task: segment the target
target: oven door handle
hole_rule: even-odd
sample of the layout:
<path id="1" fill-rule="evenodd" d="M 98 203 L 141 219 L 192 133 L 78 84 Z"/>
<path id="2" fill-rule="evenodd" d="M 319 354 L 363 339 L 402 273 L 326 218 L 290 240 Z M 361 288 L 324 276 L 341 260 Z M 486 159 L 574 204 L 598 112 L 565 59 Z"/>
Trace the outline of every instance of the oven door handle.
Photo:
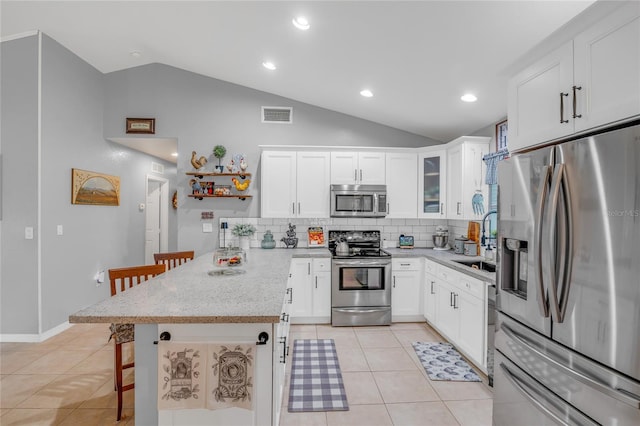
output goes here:
<path id="1" fill-rule="evenodd" d="M 389 309 L 388 307 L 383 307 L 379 308 L 369 308 L 365 309 L 351 308 L 334 308 L 332 309 L 338 312 L 353 313 L 372 313 L 376 312 L 385 311 Z"/>
<path id="2" fill-rule="evenodd" d="M 360 259 L 357 260 L 334 260 L 332 265 L 339 266 L 354 266 L 358 267 L 373 266 L 385 266 L 390 264 L 392 261 L 384 259 L 378 259 L 374 260 L 370 259 L 368 260 Z"/>

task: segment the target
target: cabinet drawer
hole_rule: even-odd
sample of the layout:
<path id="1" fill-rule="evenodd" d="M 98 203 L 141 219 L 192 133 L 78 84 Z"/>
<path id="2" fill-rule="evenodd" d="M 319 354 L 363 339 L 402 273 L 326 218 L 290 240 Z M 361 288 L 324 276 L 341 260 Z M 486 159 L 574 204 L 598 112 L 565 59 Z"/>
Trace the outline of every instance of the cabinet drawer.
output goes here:
<path id="1" fill-rule="evenodd" d="M 314 258 L 313 261 L 313 268 L 314 272 L 318 272 L 329 271 L 331 270 L 331 259 L 329 258 Z"/>
<path id="2" fill-rule="evenodd" d="M 459 274 L 461 275 L 459 283 L 461 288 L 466 291 L 470 294 L 479 298 L 484 298 L 484 289 L 486 285 L 484 282 L 478 279 L 468 276 L 464 274 Z"/>
<path id="3" fill-rule="evenodd" d="M 452 269 L 442 265 L 438 265 L 436 276 L 441 279 L 451 284 L 457 285 L 460 280 L 460 276 L 463 275 Z"/>
<path id="4" fill-rule="evenodd" d="M 437 274 L 438 264 L 435 262 L 425 258 L 424 262 L 425 268 L 425 272 L 435 275 Z"/>
<path id="5" fill-rule="evenodd" d="M 419 271 L 421 268 L 421 258 L 403 258 L 401 259 L 396 259 L 392 260 L 392 271 L 404 271 L 402 270 L 411 271 Z"/>

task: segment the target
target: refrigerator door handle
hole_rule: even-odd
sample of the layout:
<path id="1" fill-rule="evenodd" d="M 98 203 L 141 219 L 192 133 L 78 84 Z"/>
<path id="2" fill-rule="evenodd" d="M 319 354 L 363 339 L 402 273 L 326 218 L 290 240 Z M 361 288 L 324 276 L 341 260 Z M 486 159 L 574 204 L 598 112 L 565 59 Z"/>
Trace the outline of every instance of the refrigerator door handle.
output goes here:
<path id="1" fill-rule="evenodd" d="M 575 410 L 578 416 L 570 415 L 573 413 L 567 413 L 568 419 L 559 416 L 546 406 L 553 407 L 559 403 L 557 402 L 554 404 L 551 398 L 555 395 L 545 389 L 539 389 L 540 386 L 536 384 L 533 380 L 515 375 L 504 363 L 500 363 L 500 367 L 505 374 L 505 376 L 518 391 L 532 404 L 551 418 L 558 424 L 567 424 L 566 420 L 571 420 L 573 424 L 578 424 L 588 426 L 599 426 L 597 423 L 588 418 L 583 414 Z M 542 401 L 547 403 L 546 405 Z"/>
<path id="2" fill-rule="evenodd" d="M 544 166 L 538 194 L 539 194 L 536 207 L 535 237 L 535 264 L 537 268 L 537 272 L 536 276 L 538 289 L 537 294 L 537 300 L 539 305 L 540 313 L 543 317 L 549 317 L 548 301 L 545 293 L 545 289 L 543 277 L 542 258 L 542 245 L 543 223 L 546 201 L 548 194 L 549 181 L 551 177 L 552 170 L 551 166 Z"/>
<path id="3" fill-rule="evenodd" d="M 555 359 L 538 349 L 523 336 L 513 330 L 503 322 L 500 327 L 508 337 L 525 347 L 551 365 L 584 384 L 598 390 L 600 392 L 610 396 L 621 402 L 636 408 L 640 409 L 640 397 L 630 392 L 620 388 L 614 388 L 608 385 L 597 378 L 593 377 L 589 377 L 586 373 L 582 373 L 574 369 L 567 367 L 564 362 Z"/>
<path id="4" fill-rule="evenodd" d="M 550 191 L 550 203 L 548 212 L 549 218 L 549 233 L 546 241 L 547 245 L 546 249 L 549 261 L 548 274 L 550 286 L 548 296 L 552 318 L 556 323 L 563 323 L 567 305 L 570 270 L 572 255 L 571 233 L 573 227 L 568 199 L 568 186 L 564 164 L 557 164 L 553 174 L 552 183 Z M 561 191 L 564 195 L 563 211 L 564 215 L 563 220 L 558 221 L 557 215 L 559 211 Z M 555 247 L 559 248 L 556 256 L 560 257 L 560 269 L 556 271 L 555 256 L 553 256 Z M 562 281 L 562 295 L 558 297 L 559 282 Z M 559 225 L 557 230 L 555 224 Z"/>

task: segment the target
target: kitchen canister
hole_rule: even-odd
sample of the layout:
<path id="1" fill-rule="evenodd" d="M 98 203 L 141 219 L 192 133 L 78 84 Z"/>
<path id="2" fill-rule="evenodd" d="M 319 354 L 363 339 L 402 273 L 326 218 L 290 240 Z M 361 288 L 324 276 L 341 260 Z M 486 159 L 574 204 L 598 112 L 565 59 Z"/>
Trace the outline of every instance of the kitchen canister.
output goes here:
<path id="1" fill-rule="evenodd" d="M 454 243 L 454 253 L 457 254 L 464 254 L 464 247 L 465 243 L 469 240 L 466 237 L 462 236 L 455 238 Z"/>
<path id="2" fill-rule="evenodd" d="M 477 246 L 478 248 L 477 242 L 469 240 L 464 243 L 464 255 L 469 256 L 477 256 Z"/>

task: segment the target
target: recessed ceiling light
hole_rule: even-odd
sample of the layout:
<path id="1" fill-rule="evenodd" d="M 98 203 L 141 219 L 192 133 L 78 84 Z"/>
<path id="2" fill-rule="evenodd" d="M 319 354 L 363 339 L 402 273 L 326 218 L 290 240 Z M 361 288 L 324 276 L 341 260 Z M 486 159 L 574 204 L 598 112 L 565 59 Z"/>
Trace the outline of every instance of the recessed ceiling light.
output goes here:
<path id="1" fill-rule="evenodd" d="M 134 50 L 130 52 L 130 55 L 135 58 L 138 58 L 142 56 L 142 53 L 138 50 Z"/>
<path id="2" fill-rule="evenodd" d="M 292 22 L 295 27 L 301 30 L 307 30 L 311 27 L 307 19 L 303 16 L 300 16 L 293 19 Z"/>
<path id="3" fill-rule="evenodd" d="M 464 94 L 460 99 L 465 102 L 473 102 L 477 101 L 477 97 L 475 95 L 468 93 L 466 94 Z"/>
<path id="4" fill-rule="evenodd" d="M 171 155 L 173 157 L 178 157 L 178 152 L 172 152 Z"/>
<path id="5" fill-rule="evenodd" d="M 262 63 L 263 67 L 270 70 L 274 70 L 276 69 L 276 65 L 274 63 L 267 61 L 266 61 Z"/>
<path id="6" fill-rule="evenodd" d="M 370 89 L 365 89 L 361 91 L 360 90 L 360 94 L 364 97 L 372 97 L 373 95 L 373 94 Z"/>

